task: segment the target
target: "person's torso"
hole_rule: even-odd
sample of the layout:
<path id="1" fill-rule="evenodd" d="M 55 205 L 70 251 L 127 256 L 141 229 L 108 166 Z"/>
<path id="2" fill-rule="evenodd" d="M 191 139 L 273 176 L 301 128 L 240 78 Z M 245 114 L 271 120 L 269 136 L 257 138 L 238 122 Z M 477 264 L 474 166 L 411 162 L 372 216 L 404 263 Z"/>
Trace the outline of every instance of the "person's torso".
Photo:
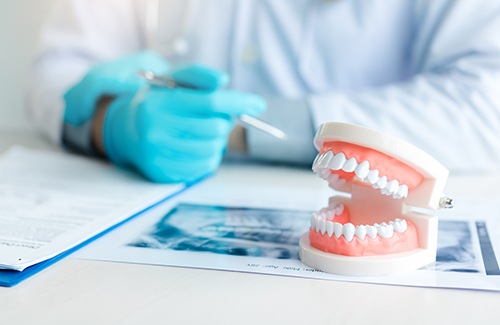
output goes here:
<path id="1" fill-rule="evenodd" d="M 413 74 L 410 55 L 414 24 L 411 1 L 392 0 L 388 1 L 356 0 L 259 0 L 189 0 L 173 9 L 168 4 L 177 0 L 168 0 L 160 10 L 159 35 L 164 44 L 171 44 L 166 54 L 168 59 L 175 64 L 197 62 L 222 69 L 231 75 L 231 86 L 236 89 L 253 92 L 268 96 L 278 95 L 293 98 L 301 97 L 307 94 L 320 94 L 337 90 L 354 91 L 369 87 L 376 87 L 406 79 Z M 161 30 L 169 30 L 168 35 L 161 36 Z"/>

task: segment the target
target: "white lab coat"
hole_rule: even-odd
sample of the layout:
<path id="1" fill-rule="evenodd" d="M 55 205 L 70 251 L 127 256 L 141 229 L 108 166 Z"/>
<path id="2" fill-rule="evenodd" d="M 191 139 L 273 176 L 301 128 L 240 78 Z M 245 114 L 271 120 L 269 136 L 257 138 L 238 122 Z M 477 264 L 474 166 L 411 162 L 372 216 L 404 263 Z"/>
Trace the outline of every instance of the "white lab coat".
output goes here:
<path id="1" fill-rule="evenodd" d="M 315 126 L 328 121 L 344 121 L 375 128 L 406 140 L 427 151 L 451 170 L 491 170 L 500 168 L 500 22 L 500 2 L 487 0 L 338 0 L 334 1 L 318 0 L 169 0 L 161 1 L 158 24 L 146 19 L 147 5 L 156 2 L 141 0 L 68 0 L 58 4 L 42 34 L 39 54 L 33 68 L 32 81 L 28 95 L 28 111 L 37 125 L 55 141 L 59 141 L 64 106 L 62 95 L 68 88 L 79 80 L 93 64 L 147 48 L 160 50 L 172 64 L 197 62 L 227 71 L 231 75 L 231 88 L 287 100 L 306 102 Z M 283 124 L 293 113 L 287 116 L 273 114 L 276 124 Z M 312 148 L 312 135 L 304 134 Z"/>

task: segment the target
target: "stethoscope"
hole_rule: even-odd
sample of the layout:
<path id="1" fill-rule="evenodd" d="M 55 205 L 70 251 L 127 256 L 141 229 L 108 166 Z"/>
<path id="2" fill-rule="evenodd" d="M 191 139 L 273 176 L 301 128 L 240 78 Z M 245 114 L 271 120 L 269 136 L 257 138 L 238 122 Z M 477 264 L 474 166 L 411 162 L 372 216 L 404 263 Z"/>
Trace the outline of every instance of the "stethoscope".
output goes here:
<path id="1" fill-rule="evenodd" d="M 193 1 L 191 0 L 178 1 L 177 4 L 182 6 L 178 18 L 179 23 L 176 29 L 176 34 L 168 40 L 162 41 L 160 37 L 160 22 L 164 1 L 160 0 L 147 0 L 145 8 L 145 20 L 146 40 L 148 45 L 154 50 L 166 56 L 175 55 L 181 55 L 186 54 L 189 50 L 189 43 L 186 36 L 193 23 L 194 14 Z"/>

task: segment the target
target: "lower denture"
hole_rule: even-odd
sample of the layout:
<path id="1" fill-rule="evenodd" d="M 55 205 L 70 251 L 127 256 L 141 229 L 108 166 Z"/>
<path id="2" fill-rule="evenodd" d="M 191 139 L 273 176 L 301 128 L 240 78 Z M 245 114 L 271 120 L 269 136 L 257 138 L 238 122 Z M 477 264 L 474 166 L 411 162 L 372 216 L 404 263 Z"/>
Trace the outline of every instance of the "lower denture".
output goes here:
<path id="1" fill-rule="evenodd" d="M 362 239 L 355 235 L 350 238 L 346 238 L 345 234 L 338 235 L 334 234 L 329 235 L 326 231 L 322 231 L 312 226 L 309 231 L 309 238 L 311 246 L 328 253 L 349 256 L 368 256 L 389 254 L 400 253 L 418 248 L 418 238 L 416 229 L 414 224 L 407 220 L 404 220 L 407 226 L 404 232 L 393 231 L 392 235 L 388 238 L 384 238 L 379 235 L 371 236 L 367 235 Z M 324 223 L 330 222 L 335 225 L 337 223 L 343 226 L 351 224 L 353 228 L 361 225 L 354 225 L 350 223 L 349 210 L 345 205 L 340 209 L 341 213 L 337 214 L 332 218 L 325 217 L 334 213 L 332 212 L 327 212 L 339 207 L 333 203 L 333 207 L 322 209 L 319 214 L 314 214 L 313 219 L 316 215 Z"/>
<path id="2" fill-rule="evenodd" d="M 338 238 L 334 235 L 330 237 L 326 234 L 322 234 L 311 228 L 309 232 L 309 238 L 310 242 L 313 247 L 328 253 L 349 256 L 367 256 L 389 254 L 400 253 L 418 248 L 418 240 L 415 227 L 412 223 L 407 221 L 408 229 L 403 233 L 399 233 L 395 232 L 391 238 L 382 238 L 378 235 L 373 239 L 367 236 L 363 240 L 354 235 L 351 241 L 347 241 L 343 234 Z"/>

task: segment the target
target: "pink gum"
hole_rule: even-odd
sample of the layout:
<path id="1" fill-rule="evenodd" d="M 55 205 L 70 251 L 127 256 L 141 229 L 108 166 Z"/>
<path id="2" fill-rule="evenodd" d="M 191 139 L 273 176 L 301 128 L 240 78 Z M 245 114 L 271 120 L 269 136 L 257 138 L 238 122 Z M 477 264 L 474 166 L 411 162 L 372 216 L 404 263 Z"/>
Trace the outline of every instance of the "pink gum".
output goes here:
<path id="1" fill-rule="evenodd" d="M 423 176 L 413 168 L 402 162 L 379 151 L 373 149 L 360 146 L 349 143 L 337 141 L 324 143 L 319 153 L 324 153 L 331 150 L 336 154 L 343 151 L 347 158 L 355 157 L 358 163 L 365 160 L 368 160 L 370 164 L 370 169 L 378 169 L 381 176 L 385 176 L 390 180 L 398 180 L 400 184 L 407 184 L 410 190 L 416 187 L 421 183 Z M 354 177 L 354 173 L 348 173 L 341 171 L 331 171 L 338 174 L 342 178 L 349 180 Z"/>
<path id="2" fill-rule="evenodd" d="M 349 256 L 368 256 L 388 254 L 399 253 L 412 250 L 418 248 L 418 240 L 415 226 L 407 220 L 408 229 L 403 233 L 394 232 L 393 238 L 382 238 L 378 236 L 374 239 L 367 236 L 363 241 L 356 236 L 349 242 L 345 239 L 343 235 L 338 238 L 334 235 L 330 238 L 326 233 L 322 235 L 321 232 L 316 232 L 312 227 L 309 231 L 309 239 L 312 247 L 328 253 Z"/>

